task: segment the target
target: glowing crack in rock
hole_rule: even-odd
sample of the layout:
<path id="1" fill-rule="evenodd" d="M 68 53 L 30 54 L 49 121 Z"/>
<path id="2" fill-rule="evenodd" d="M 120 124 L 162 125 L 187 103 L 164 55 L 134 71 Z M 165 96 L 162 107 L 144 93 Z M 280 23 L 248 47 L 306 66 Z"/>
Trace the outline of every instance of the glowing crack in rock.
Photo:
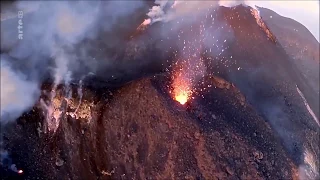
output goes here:
<path id="1" fill-rule="evenodd" d="M 264 31 L 269 39 L 274 42 L 277 42 L 276 39 L 269 29 L 264 22 L 261 17 L 260 14 L 259 10 L 254 6 L 252 6 L 251 13 L 255 19 L 257 24 L 258 24 L 260 28 Z"/>

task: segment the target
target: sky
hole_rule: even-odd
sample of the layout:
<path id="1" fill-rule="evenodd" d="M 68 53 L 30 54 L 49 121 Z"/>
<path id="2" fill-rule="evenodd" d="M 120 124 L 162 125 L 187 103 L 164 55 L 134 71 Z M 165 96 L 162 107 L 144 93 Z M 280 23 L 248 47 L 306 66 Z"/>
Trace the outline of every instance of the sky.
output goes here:
<path id="1" fill-rule="evenodd" d="M 304 25 L 314 36 L 318 41 L 319 43 L 319 0 L 311 0 L 299 1 L 289 0 L 267 1 L 250 1 L 250 0 L 246 3 L 250 5 L 253 4 L 270 9 L 283 16 L 286 17 L 293 19 Z"/>
<path id="2" fill-rule="evenodd" d="M 263 0 L 243 0 L 249 5 L 255 5 L 267 8 L 272 10 L 281 15 L 295 20 L 304 25 L 314 36 L 318 41 L 319 43 L 319 0 L 306 0 L 302 1 L 296 0 L 281 0 L 273 1 L 267 0 L 269 1 Z M 224 0 L 227 2 L 230 0 Z M 201 0 L 204 1 L 206 0 Z"/>

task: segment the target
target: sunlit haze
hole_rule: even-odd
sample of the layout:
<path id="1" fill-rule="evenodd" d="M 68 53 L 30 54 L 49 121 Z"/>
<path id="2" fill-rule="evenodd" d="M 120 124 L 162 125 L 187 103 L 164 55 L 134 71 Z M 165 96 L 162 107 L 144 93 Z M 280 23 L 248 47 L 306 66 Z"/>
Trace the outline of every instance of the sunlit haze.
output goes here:
<path id="1" fill-rule="evenodd" d="M 319 1 L 315 0 L 311 1 L 248 1 L 247 4 L 251 5 L 255 5 L 267 8 L 272 10 L 281 15 L 295 20 L 302 24 L 313 34 L 315 38 L 319 41 Z"/>

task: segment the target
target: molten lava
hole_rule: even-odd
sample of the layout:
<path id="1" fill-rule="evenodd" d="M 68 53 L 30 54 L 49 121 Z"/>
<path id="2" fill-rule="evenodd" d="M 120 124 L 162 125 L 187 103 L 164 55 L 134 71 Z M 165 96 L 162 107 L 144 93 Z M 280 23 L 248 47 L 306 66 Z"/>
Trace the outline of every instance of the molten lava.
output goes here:
<path id="1" fill-rule="evenodd" d="M 260 15 L 260 13 L 258 9 L 257 8 L 253 8 L 252 10 L 251 8 L 251 13 L 256 20 L 256 22 L 259 26 L 266 34 L 269 39 L 275 43 L 277 41 L 275 37 L 271 32 L 267 26 L 262 19 Z"/>
<path id="2" fill-rule="evenodd" d="M 140 31 L 141 31 L 145 30 L 148 25 L 150 25 L 151 21 L 151 19 L 146 19 L 138 26 L 137 30 Z"/>
<path id="3" fill-rule="evenodd" d="M 179 102 L 180 104 L 184 105 L 188 100 L 188 93 L 186 92 L 181 92 L 181 93 L 176 95 L 175 98 L 175 100 Z"/>
<path id="4" fill-rule="evenodd" d="M 172 84 L 173 92 L 172 94 L 174 99 L 183 105 L 188 101 L 192 93 L 192 84 L 190 79 L 185 76 L 185 73 L 183 73 L 182 68 L 175 71 L 174 70 L 174 75 L 172 80 Z"/>

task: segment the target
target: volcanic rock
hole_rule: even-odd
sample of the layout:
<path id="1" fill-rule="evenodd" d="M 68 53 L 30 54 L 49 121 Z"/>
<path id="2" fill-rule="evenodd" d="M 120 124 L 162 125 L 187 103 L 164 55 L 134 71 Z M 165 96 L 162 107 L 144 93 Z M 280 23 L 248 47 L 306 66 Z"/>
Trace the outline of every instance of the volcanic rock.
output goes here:
<path id="1" fill-rule="evenodd" d="M 67 101 L 63 95 L 66 87 L 61 85 L 56 91 L 61 94 L 53 101 L 64 102 L 59 125 L 55 133 L 41 131 L 46 128 L 44 112 L 39 100 L 32 110 L 21 116 L 16 123 L 7 127 L 4 136 L 5 147 L 11 152 L 14 162 L 25 171 L 24 178 L 53 179 L 179 179 L 187 178 L 200 179 L 297 179 L 301 170 L 308 166 L 315 175 L 319 164 L 319 127 L 316 119 L 310 113 L 298 91 L 299 88 L 319 119 L 319 95 L 302 73 L 281 40 L 274 33 L 270 23 L 256 24 L 265 22 L 253 14 L 250 7 L 238 6 L 233 8 L 220 7 L 202 14 L 202 20 L 184 24 L 164 38 L 158 36 L 160 29 L 170 29 L 171 23 L 156 23 L 134 37 L 123 50 L 114 52 L 119 67 L 111 70 L 110 74 L 119 71 L 113 78 L 107 77 L 105 68 L 86 80 L 81 103 L 77 93 L 78 84 L 72 84 L 72 97 Z M 184 107 L 174 100 L 169 92 L 171 73 L 160 73 L 164 69 L 172 70 L 169 64 L 177 59 L 173 53 L 179 50 L 179 38 L 196 37 L 204 23 L 209 30 L 208 37 L 213 37 L 217 31 L 221 31 L 218 40 L 227 43 L 224 52 L 200 53 L 206 64 L 206 73 L 193 88 L 197 91 Z M 63 167 L 56 166 L 56 156 L 63 160 Z M 51 83 L 47 86 L 43 85 L 42 89 L 50 90 Z M 177 39 L 177 31 L 183 33 Z M 208 42 L 217 41 L 209 38 Z M 143 41 L 150 38 L 153 41 Z"/>
<path id="2" fill-rule="evenodd" d="M 178 179 L 188 177 L 204 179 L 235 178 L 245 175 L 252 178 L 263 178 L 270 174 L 270 178 L 280 178 L 289 179 L 295 177 L 297 168 L 287 155 L 279 140 L 277 140 L 269 125 L 247 104 L 247 106 L 235 105 L 239 112 L 234 112 L 233 103 L 236 94 L 233 89 L 216 89 L 212 87 L 209 91 L 217 101 L 214 106 L 206 102 L 202 102 L 201 97 L 197 97 L 189 103 L 191 108 L 196 111 L 187 110 L 181 111 L 174 110 L 181 104 L 176 103 L 165 90 L 166 86 L 162 75 L 154 78 L 147 78 L 132 82 L 115 91 L 112 97 L 98 97 L 89 89 L 84 89 L 83 106 L 96 102 L 91 111 L 92 120 L 87 123 L 67 115 L 60 120 L 60 126 L 55 134 L 44 134 L 45 137 L 38 138 L 36 131 L 32 131 L 30 126 L 43 118 L 41 114 L 41 109 L 36 106 L 34 111 L 21 117 L 13 132 L 6 134 L 11 143 L 7 145 L 20 144 L 23 148 L 15 147 L 12 151 L 16 153 L 21 165 L 31 161 L 35 163 L 25 167 L 25 171 L 30 173 L 30 178 L 33 174 L 46 179 L 55 179 L 55 177 L 77 179 L 93 179 L 100 178 L 129 179 L 134 178 L 143 179 L 152 177 L 162 179 Z M 202 121 L 195 119 L 198 112 L 212 111 L 222 118 L 213 119 L 210 115 L 204 116 Z M 34 141 L 38 145 L 31 145 L 35 149 L 27 154 L 19 153 L 29 147 L 31 142 L 24 143 L 25 136 Z M 58 164 L 55 160 L 49 160 L 57 153 L 66 160 Z M 272 160 L 277 161 L 277 165 L 273 166 L 269 165 Z M 253 136 L 252 131 L 258 132 L 259 136 Z M 60 166 L 63 164 L 63 168 L 55 168 L 55 165 Z M 24 123 L 21 119 L 27 119 Z M 258 158 L 258 164 L 254 163 Z"/>

